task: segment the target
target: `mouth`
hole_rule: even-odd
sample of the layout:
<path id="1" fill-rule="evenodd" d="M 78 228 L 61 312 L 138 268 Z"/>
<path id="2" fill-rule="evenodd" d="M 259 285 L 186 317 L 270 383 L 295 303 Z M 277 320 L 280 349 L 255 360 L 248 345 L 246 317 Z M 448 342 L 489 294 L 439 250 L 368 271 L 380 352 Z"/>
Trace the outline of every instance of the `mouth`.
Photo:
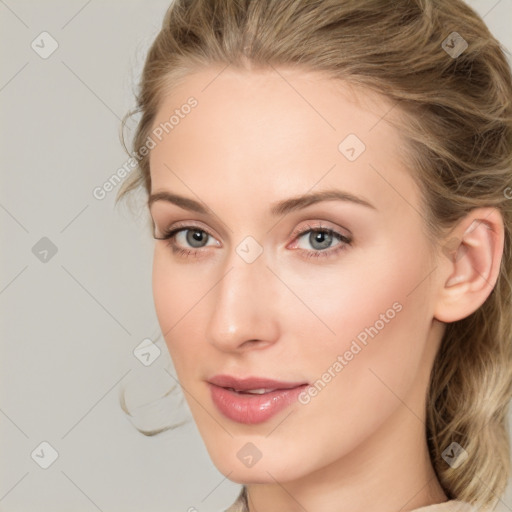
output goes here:
<path id="1" fill-rule="evenodd" d="M 255 424 L 264 422 L 298 400 L 298 395 L 310 384 L 303 382 L 287 382 L 257 377 L 251 377 L 243 379 L 225 375 L 212 377 L 208 382 L 213 403 L 224 416 L 237 423 L 250 424 Z"/>

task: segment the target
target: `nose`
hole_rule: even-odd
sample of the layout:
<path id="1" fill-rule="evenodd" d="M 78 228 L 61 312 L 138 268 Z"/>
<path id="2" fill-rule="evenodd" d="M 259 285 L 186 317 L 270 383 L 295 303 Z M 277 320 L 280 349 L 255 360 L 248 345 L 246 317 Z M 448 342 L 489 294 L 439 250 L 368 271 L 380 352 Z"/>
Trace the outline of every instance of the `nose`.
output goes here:
<path id="1" fill-rule="evenodd" d="M 280 312 L 276 310 L 277 300 L 276 278 L 267 267 L 262 253 L 255 261 L 248 263 L 233 250 L 223 269 L 223 276 L 215 287 L 210 298 L 211 311 L 206 334 L 208 341 L 221 351 L 228 352 L 243 350 L 250 348 L 264 348 L 275 343 L 278 337 L 278 326 L 277 319 Z"/>

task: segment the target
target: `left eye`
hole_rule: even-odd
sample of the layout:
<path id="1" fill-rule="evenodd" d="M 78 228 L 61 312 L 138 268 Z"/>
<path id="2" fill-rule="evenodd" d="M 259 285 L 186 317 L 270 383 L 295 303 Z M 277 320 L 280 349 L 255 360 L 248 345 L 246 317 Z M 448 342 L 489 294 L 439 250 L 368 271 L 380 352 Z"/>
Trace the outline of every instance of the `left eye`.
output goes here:
<path id="1" fill-rule="evenodd" d="M 297 235 L 297 240 L 305 239 L 315 251 L 320 251 L 332 248 L 333 240 L 338 239 L 340 243 L 350 243 L 349 239 L 343 235 L 333 230 L 322 228 L 323 229 L 318 228 L 316 229 L 310 229 Z M 309 247 L 299 246 L 299 248 L 309 250 Z"/>

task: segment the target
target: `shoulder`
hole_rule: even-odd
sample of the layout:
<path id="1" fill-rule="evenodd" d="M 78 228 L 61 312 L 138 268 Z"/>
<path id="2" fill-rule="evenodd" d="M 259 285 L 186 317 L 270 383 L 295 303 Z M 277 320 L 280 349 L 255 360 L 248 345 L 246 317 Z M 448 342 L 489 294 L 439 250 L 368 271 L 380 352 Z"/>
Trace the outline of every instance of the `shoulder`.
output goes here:
<path id="1" fill-rule="evenodd" d="M 243 486 L 236 500 L 230 507 L 222 512 L 248 512 L 246 489 L 245 485 Z"/>
<path id="2" fill-rule="evenodd" d="M 450 500 L 445 502 L 437 504 L 427 506 L 416 509 L 410 512 L 480 512 L 480 510 L 475 506 L 463 501 L 457 500 Z"/>
<path id="3" fill-rule="evenodd" d="M 481 512 L 478 508 L 466 502 L 458 500 L 450 500 L 445 502 L 415 509 L 410 512 Z M 243 486 L 235 502 L 228 508 L 222 512 L 248 512 L 246 489 L 247 487 Z"/>

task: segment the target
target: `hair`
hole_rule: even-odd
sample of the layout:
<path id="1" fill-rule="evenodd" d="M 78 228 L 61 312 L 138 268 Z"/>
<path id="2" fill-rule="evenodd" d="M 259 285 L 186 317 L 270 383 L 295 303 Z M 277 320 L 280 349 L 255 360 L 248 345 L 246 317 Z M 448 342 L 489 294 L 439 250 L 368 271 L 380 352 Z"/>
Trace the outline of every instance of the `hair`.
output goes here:
<path id="1" fill-rule="evenodd" d="M 508 431 L 508 411 L 512 393 L 512 246 L 512 80 L 510 66 L 502 48 L 478 14 L 460 0 L 297 0 L 175 0 L 167 10 L 161 28 L 146 56 L 135 107 L 122 121 L 136 113 L 141 114 L 132 143 L 134 150 L 144 147 L 165 94 L 189 74 L 207 67 L 229 65 L 240 71 L 285 67 L 316 72 L 389 99 L 398 115 L 396 124 L 405 142 L 401 150 L 422 195 L 422 214 L 433 242 L 450 231 L 456 223 L 477 207 L 492 207 L 500 211 L 505 224 L 504 245 L 499 275 L 492 291 L 480 308 L 464 319 L 447 324 L 430 376 L 426 410 L 426 436 L 432 464 L 447 497 L 482 506 L 494 506 L 505 491 L 510 472 L 510 441 Z M 120 188 L 116 201 L 135 189 L 151 190 L 149 155 L 137 154 L 138 166 Z M 451 467 L 443 458 L 443 453 L 455 441 L 469 454 L 459 467 Z M 445 42 L 456 31 L 468 44 L 460 55 L 449 55 Z M 391 114 L 386 121 L 395 123 Z"/>

